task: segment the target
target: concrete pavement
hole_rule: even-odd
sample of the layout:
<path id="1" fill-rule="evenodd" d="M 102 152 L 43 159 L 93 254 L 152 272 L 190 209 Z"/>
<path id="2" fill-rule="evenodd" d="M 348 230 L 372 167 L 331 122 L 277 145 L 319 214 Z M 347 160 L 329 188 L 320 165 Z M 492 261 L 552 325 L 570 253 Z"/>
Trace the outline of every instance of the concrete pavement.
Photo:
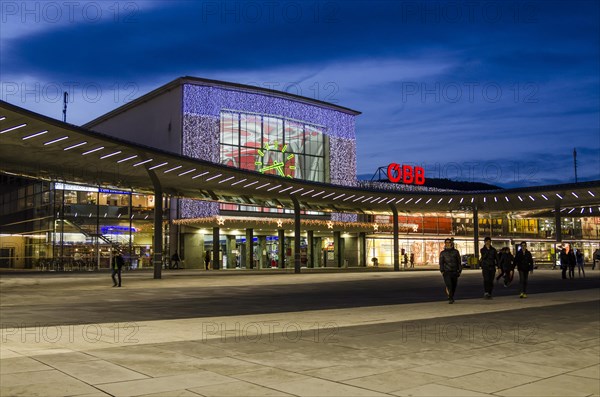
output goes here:
<path id="1" fill-rule="evenodd" d="M 89 396 L 288 396 L 452 396 L 600 396 L 600 272 L 588 271 L 587 279 L 559 280 L 557 271 L 535 271 L 528 299 L 519 299 L 515 285 L 508 288 L 496 287 L 497 295 L 490 301 L 481 299 L 481 275 L 476 271 L 465 271 L 459 282 L 456 304 L 448 305 L 444 300 L 441 278 L 438 272 L 293 274 L 248 274 L 166 273 L 164 280 L 153 280 L 143 273 L 126 273 L 122 289 L 108 287 L 107 274 L 0 276 L 0 396 Z"/>

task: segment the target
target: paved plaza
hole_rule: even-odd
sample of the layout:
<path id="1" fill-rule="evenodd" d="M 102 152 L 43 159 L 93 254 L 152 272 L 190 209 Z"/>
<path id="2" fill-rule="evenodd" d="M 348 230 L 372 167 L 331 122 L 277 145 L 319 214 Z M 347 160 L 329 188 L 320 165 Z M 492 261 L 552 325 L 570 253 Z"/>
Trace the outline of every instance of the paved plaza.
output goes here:
<path id="1" fill-rule="evenodd" d="M 308 273 L 296 275 L 273 271 L 239 272 L 172 271 L 164 271 L 162 280 L 153 280 L 150 272 L 125 272 L 122 288 L 112 288 L 109 273 L 31 274 L 0 273 L 0 396 L 504 396 L 600 396 L 600 271 L 588 270 L 586 279 L 561 280 L 559 270 L 536 270 L 530 278 L 529 298 L 519 299 L 517 282 L 507 288 L 496 283 L 494 300 L 484 300 L 481 273 L 476 270 L 466 270 L 460 278 L 455 305 L 446 304 L 441 277 L 437 271 Z"/>

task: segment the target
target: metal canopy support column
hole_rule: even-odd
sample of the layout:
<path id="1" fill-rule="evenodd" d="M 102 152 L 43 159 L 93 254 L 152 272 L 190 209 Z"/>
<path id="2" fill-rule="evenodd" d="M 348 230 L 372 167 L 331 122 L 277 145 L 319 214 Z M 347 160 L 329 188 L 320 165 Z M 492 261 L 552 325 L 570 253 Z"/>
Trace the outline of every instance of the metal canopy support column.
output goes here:
<path id="1" fill-rule="evenodd" d="M 557 204 L 555 210 L 555 220 L 556 238 L 556 242 L 558 243 L 562 242 L 562 230 L 561 219 L 560 204 Z"/>
<path id="2" fill-rule="evenodd" d="M 393 244 L 394 250 L 393 254 L 394 266 L 394 271 L 400 271 L 399 254 L 399 234 L 398 213 L 397 209 L 394 205 L 390 205 L 393 215 Z"/>
<path id="3" fill-rule="evenodd" d="M 246 231 L 246 269 L 253 269 L 254 267 L 254 260 L 253 245 L 254 247 L 253 238 L 253 229 L 251 228 L 247 228 Z"/>
<path id="4" fill-rule="evenodd" d="M 153 257 L 154 275 L 154 279 L 161 279 L 162 261 L 162 237 L 163 239 L 162 230 L 163 208 L 163 195 L 162 188 L 159 183 L 155 183 L 154 188 L 155 201 L 154 216 L 154 235 L 153 244 L 154 252 Z"/>
<path id="5" fill-rule="evenodd" d="M 359 254 L 360 256 L 359 261 L 359 266 L 362 267 L 366 267 L 367 265 L 367 260 L 366 239 L 366 233 L 364 232 L 360 232 L 359 235 Z"/>
<path id="6" fill-rule="evenodd" d="M 300 249 L 301 231 L 300 208 L 299 203 L 295 197 L 291 197 L 294 205 L 294 273 L 301 273 L 301 258 Z"/>
<path id="7" fill-rule="evenodd" d="M 220 268 L 220 231 L 219 227 L 213 227 L 213 256 L 212 261 L 214 270 L 219 270 Z"/>
<path id="8" fill-rule="evenodd" d="M 341 261 L 343 253 L 342 252 L 341 232 L 339 231 L 335 231 L 333 232 L 334 238 L 334 250 L 335 266 L 339 268 L 341 265 L 342 261 Z"/>
<path id="9" fill-rule="evenodd" d="M 130 190 L 129 197 L 129 229 L 128 234 L 129 232 L 128 261 L 128 268 L 131 269 L 133 252 L 132 245 L 132 241 L 133 219 L 133 205 L 132 201 L 133 197 L 133 190 Z M 97 219 L 99 215 L 97 212 Z"/>
<path id="10" fill-rule="evenodd" d="M 279 268 L 282 268 L 281 269 L 285 268 L 285 230 L 283 229 L 278 229 L 278 260 Z"/>
<path id="11" fill-rule="evenodd" d="M 308 231 L 307 232 L 307 267 L 309 268 L 313 268 L 314 266 L 314 231 L 310 230 Z"/>
<path id="12" fill-rule="evenodd" d="M 479 233 L 478 214 L 478 210 L 476 206 L 473 209 L 473 213 L 474 239 L 474 254 L 477 259 L 479 256 Z"/>

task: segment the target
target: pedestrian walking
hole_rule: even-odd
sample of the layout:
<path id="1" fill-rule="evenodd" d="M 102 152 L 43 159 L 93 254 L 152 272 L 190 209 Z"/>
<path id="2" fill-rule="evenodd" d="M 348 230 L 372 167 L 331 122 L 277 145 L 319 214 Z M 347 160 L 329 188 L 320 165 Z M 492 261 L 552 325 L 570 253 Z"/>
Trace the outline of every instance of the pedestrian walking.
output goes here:
<path id="1" fill-rule="evenodd" d="M 204 259 L 205 265 L 205 270 L 209 270 L 210 269 L 209 264 L 210 266 L 210 252 L 208 249 L 206 252 L 205 250 L 205 255 Z"/>
<path id="2" fill-rule="evenodd" d="M 443 277 L 446 288 L 446 292 L 448 296 L 448 304 L 454 304 L 454 298 L 457 285 L 457 281 L 462 271 L 462 266 L 460 254 L 453 246 L 451 239 L 446 239 L 444 249 L 440 254 L 439 261 L 440 271 Z"/>
<path id="3" fill-rule="evenodd" d="M 527 249 L 527 243 L 523 241 L 520 245 L 520 248 L 517 252 L 515 256 L 514 262 L 516 266 L 519 273 L 520 293 L 520 298 L 527 298 L 527 294 L 528 278 L 530 272 L 533 272 L 534 266 L 533 259 L 531 253 Z"/>
<path id="4" fill-rule="evenodd" d="M 484 299 L 491 299 L 494 283 L 495 274 L 498 261 L 498 256 L 497 251 L 491 244 L 492 242 L 490 237 L 486 237 L 484 240 L 484 247 L 480 250 L 481 258 L 480 262 L 481 266 L 484 283 Z"/>
<path id="5" fill-rule="evenodd" d="M 585 278 L 585 269 L 584 271 L 585 261 L 584 256 L 580 249 L 579 251 L 578 249 L 576 256 L 576 263 L 578 270 L 578 276 L 581 277 L 581 273 L 583 273 L 583 277 Z"/>
<path id="6" fill-rule="evenodd" d="M 408 259 L 408 255 L 406 253 L 404 248 L 402 248 L 401 251 L 400 256 L 402 268 L 405 270 L 407 270 L 409 265 Z"/>
<path id="7" fill-rule="evenodd" d="M 501 275 L 504 276 L 504 287 L 508 287 L 513 280 L 514 272 L 514 258 L 511 252 L 509 247 L 503 247 L 500 252 L 498 265 L 501 270 Z"/>
<path id="8" fill-rule="evenodd" d="M 573 268 L 573 277 L 574 275 L 574 268 L 576 264 L 576 260 L 575 255 L 571 246 L 570 243 L 566 243 L 561 251 L 560 258 L 562 273 L 562 279 L 566 279 L 567 270 L 569 272 L 569 276 L 571 279 L 571 268 Z"/>
<path id="9" fill-rule="evenodd" d="M 180 258 L 176 250 L 175 252 L 171 258 L 171 268 L 175 269 L 179 269 L 179 266 Z"/>
<path id="10" fill-rule="evenodd" d="M 121 287 L 121 283 L 122 279 L 121 276 L 122 268 L 124 264 L 124 260 L 123 257 L 120 252 L 116 251 L 116 255 L 112 258 L 112 273 L 111 277 L 113 281 L 113 287 Z"/>

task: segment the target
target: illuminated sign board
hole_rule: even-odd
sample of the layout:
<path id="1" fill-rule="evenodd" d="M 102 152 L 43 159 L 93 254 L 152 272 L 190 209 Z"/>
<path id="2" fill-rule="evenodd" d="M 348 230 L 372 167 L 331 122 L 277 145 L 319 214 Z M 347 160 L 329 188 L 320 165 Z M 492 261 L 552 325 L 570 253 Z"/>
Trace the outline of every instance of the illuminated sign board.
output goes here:
<path id="1" fill-rule="evenodd" d="M 401 182 L 407 184 L 423 185 L 425 181 L 424 169 L 422 167 L 406 165 L 400 165 L 396 163 L 392 163 L 388 165 L 387 174 L 389 181 L 393 183 L 397 183 Z"/>
<path id="2" fill-rule="evenodd" d="M 101 193 L 116 194 L 121 194 L 126 195 L 131 194 L 131 192 L 118 190 L 112 189 L 101 188 L 97 190 Z"/>
<path id="3" fill-rule="evenodd" d="M 97 192 L 111 194 L 123 194 L 127 195 L 132 193 L 131 192 L 112 189 L 105 188 L 101 188 L 79 185 L 63 183 L 55 183 L 55 190 L 69 190 L 74 191 L 93 192 Z"/>
<path id="4" fill-rule="evenodd" d="M 121 226 L 101 226 L 100 230 L 102 234 L 119 234 L 128 233 L 132 232 L 133 233 L 137 232 L 137 229 L 135 227 Z"/>
<path id="5" fill-rule="evenodd" d="M 79 185 L 70 184 L 62 183 L 55 183 L 55 189 L 58 190 L 67 190 L 76 191 L 93 192 L 97 192 L 99 188 Z"/>

